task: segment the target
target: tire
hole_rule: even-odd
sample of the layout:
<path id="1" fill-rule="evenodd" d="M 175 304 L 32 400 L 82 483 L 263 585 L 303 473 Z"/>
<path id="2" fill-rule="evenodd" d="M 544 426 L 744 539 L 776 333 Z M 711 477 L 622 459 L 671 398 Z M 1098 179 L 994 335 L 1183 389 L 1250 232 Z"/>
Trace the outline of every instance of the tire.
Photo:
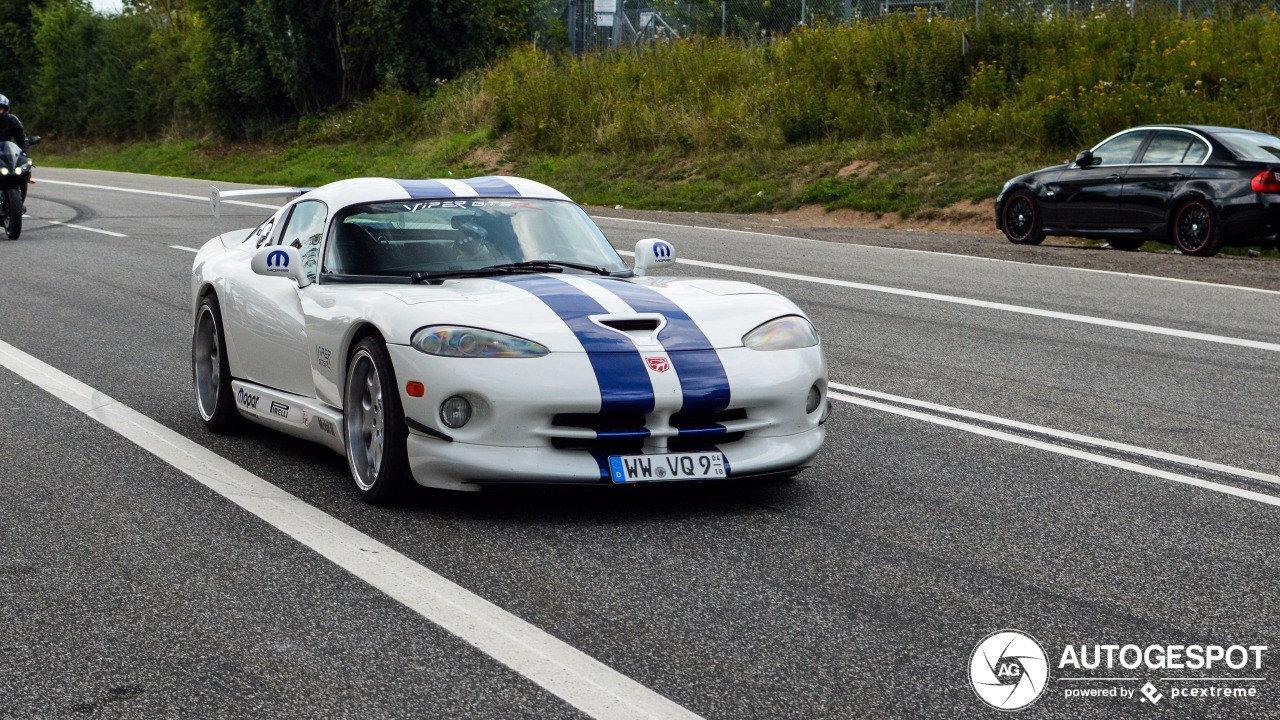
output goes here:
<path id="1" fill-rule="evenodd" d="M 1147 242 L 1143 239 L 1127 238 L 1121 239 L 1108 239 L 1107 241 L 1110 246 L 1115 249 L 1128 252 L 1135 251 L 1142 247 Z"/>
<path id="2" fill-rule="evenodd" d="M 344 441 L 349 467 L 358 492 L 364 500 L 374 504 L 387 504 L 400 499 L 409 487 L 410 475 L 407 453 L 407 428 L 392 365 L 382 342 L 376 337 L 367 337 L 355 345 L 349 357 L 344 394 Z"/>
<path id="3" fill-rule="evenodd" d="M 1214 256 L 1222 249 L 1223 237 L 1212 205 L 1206 201 L 1195 199 L 1182 204 L 1173 215 L 1168 230 L 1175 245 L 1183 254 L 1204 257 Z"/>
<path id="4" fill-rule="evenodd" d="M 1040 209 L 1033 195 L 1026 191 L 1017 191 L 1006 200 L 1001 210 L 1001 227 L 1006 237 L 1011 243 L 1025 245 L 1039 245 L 1045 240 Z"/>
<path id="5" fill-rule="evenodd" d="M 6 237 L 11 240 L 18 240 L 22 232 L 23 208 L 20 189 L 16 188 L 11 188 L 4 191 L 5 214 L 4 225 Z"/>
<path id="6" fill-rule="evenodd" d="M 225 433 L 241 425 L 242 420 L 236 407 L 228 361 L 219 304 L 215 295 L 210 294 L 203 299 L 198 308 L 193 329 L 192 348 L 192 371 L 197 407 L 206 428 L 215 433 Z"/>

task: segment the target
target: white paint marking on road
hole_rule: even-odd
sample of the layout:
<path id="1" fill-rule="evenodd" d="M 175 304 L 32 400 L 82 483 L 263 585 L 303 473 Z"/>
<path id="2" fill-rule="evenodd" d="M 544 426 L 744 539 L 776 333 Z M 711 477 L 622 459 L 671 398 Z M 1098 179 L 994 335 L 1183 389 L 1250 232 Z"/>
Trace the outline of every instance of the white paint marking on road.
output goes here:
<path id="1" fill-rule="evenodd" d="M 106 190 L 196 201 L 209 204 L 209 197 L 166 192 L 83 183 L 42 179 L 41 183 Z M 223 200 L 221 204 L 229 204 L 274 210 L 278 210 L 280 206 L 245 201 Z"/>
<path id="2" fill-rule="evenodd" d="M 422 566 L 388 546 L 360 532 L 207 449 L 13 346 L 0 340 L 0 365 L 91 417 L 456 636 L 593 718 L 678 718 L 688 720 L 698 716 L 555 637 Z"/>
<path id="3" fill-rule="evenodd" d="M 830 387 L 846 392 L 945 413 L 980 421 L 1058 438 L 1064 440 L 1105 448 L 1188 466 L 1252 479 L 1280 485 L 1280 476 L 1117 442 L 966 410 L 833 382 Z"/>
<path id="4" fill-rule="evenodd" d="M 852 404 L 956 429 L 983 436 L 1138 473 L 1274 506 L 1280 507 L 1280 497 L 1270 495 L 1150 467 L 1136 463 L 1050 443 L 1001 431 L 874 401 L 852 395 L 828 392 L 830 398 Z"/>
<path id="5" fill-rule="evenodd" d="M 51 220 L 43 220 L 49 223 L 77 229 L 106 235 L 121 238 L 129 237 L 124 234 L 85 226 L 61 221 Z"/>
<path id="6" fill-rule="evenodd" d="M 1259 293 L 1280 295 L 1280 291 L 1227 284 L 1134 273 L 1088 268 L 1052 265 L 952 253 L 911 248 L 902 248 L 840 242 L 836 244 L 876 250 L 925 254 L 988 262 L 1006 263 L 1041 268 L 1110 275 L 1132 278 L 1170 282 Z M 615 220 L 628 222 L 753 235 L 765 237 L 808 242 L 833 242 L 824 240 L 751 231 L 703 226 L 694 226 L 675 223 L 604 216 L 590 216 L 596 220 Z"/>
<path id="7" fill-rule="evenodd" d="M 198 253 L 200 251 L 196 248 L 193 248 L 185 246 L 171 245 L 167 247 L 175 249 L 186 251 L 194 253 Z"/>
<path id="8" fill-rule="evenodd" d="M 675 262 L 695 266 L 828 285 L 1002 311 L 1136 331 L 1270 351 L 1280 353 L 1280 344 L 1197 332 L 1043 309 L 892 287 L 734 265 L 678 258 Z M 619 254 L 634 257 L 634 252 L 618 250 Z"/>

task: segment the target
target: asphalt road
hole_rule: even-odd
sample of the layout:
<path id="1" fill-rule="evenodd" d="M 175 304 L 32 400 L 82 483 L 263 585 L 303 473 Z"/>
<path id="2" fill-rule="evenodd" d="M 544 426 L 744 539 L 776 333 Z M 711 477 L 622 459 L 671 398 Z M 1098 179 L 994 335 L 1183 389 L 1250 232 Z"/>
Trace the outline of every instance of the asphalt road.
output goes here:
<path id="1" fill-rule="evenodd" d="M 1033 635 L 1048 653 L 1053 680 L 1024 717 L 1280 717 L 1280 654 L 1265 655 L 1262 669 L 1216 669 L 1212 676 L 1262 678 L 1246 682 L 1206 681 L 1207 673 L 1165 670 L 1062 671 L 1057 660 L 1067 644 L 1230 644 L 1280 646 L 1280 487 L 1260 473 L 1280 474 L 1280 351 L 1280 293 L 869 247 L 602 218 L 599 225 L 621 250 L 654 235 L 673 241 L 680 257 L 790 276 L 684 264 L 672 272 L 754 281 L 787 294 L 809 313 L 821 332 L 835 383 L 1083 435 L 1204 462 L 1157 458 L 890 401 L 889 408 L 926 412 L 925 418 L 837 401 L 826 445 L 812 468 L 790 483 L 465 494 L 424 491 L 399 508 L 371 508 L 356 497 L 341 457 L 265 429 L 218 437 L 205 432 L 193 405 L 189 364 L 189 252 L 215 233 L 256 224 L 268 211 L 227 205 L 220 220 L 195 200 L 41 182 L 31 187 L 27 228 L 18 242 L 0 242 L 0 339 L 127 405 L 695 713 L 710 718 L 995 717 L 969 685 L 969 657 L 982 637 L 1008 627 Z M 0 717 L 568 717 L 581 715 L 573 706 L 11 371 L 0 370 Z M 41 167 L 37 179 L 205 196 L 207 182 Z M 1066 698 L 1069 688 L 1142 686 L 1151 679 L 1161 700 Z M 1225 684 L 1256 689 L 1252 699 L 1172 698 L 1174 687 Z M 1204 461 L 1255 472 L 1206 469 Z M 1132 325 L 1084 323 L 1076 315 Z"/>

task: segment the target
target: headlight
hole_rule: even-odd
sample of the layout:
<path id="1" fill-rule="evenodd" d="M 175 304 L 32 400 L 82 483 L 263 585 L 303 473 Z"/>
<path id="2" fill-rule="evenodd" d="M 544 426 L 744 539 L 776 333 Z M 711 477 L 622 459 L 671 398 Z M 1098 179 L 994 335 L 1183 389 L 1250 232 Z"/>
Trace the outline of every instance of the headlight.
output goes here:
<path id="1" fill-rule="evenodd" d="M 798 316 L 784 316 L 762 324 L 745 335 L 742 340 L 744 346 L 757 350 L 779 350 L 803 348 L 817 345 L 819 341 L 816 331 L 808 321 Z"/>
<path id="2" fill-rule="evenodd" d="M 6 168 L 0 167 L 0 176 L 6 176 L 10 174 L 10 172 L 8 168 Z"/>
<path id="3" fill-rule="evenodd" d="M 468 327 L 448 326 L 434 326 L 420 329 L 412 335 L 411 345 L 425 354 L 450 357 L 485 358 L 516 358 L 545 356 L 549 351 L 545 347 L 537 343 L 510 335 Z"/>
<path id="4" fill-rule="evenodd" d="M 25 166 L 20 166 L 16 171 L 17 174 L 25 174 L 29 169 L 29 167 L 24 165 Z"/>

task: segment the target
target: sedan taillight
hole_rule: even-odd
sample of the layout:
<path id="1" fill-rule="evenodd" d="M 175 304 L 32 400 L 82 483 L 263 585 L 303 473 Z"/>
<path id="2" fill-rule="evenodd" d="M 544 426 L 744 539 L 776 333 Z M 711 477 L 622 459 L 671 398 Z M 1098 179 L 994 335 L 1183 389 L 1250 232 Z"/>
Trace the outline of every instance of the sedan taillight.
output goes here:
<path id="1" fill-rule="evenodd" d="M 1252 181 L 1252 190 L 1256 192 L 1280 193 L 1280 179 L 1274 171 L 1266 170 L 1255 176 Z"/>

